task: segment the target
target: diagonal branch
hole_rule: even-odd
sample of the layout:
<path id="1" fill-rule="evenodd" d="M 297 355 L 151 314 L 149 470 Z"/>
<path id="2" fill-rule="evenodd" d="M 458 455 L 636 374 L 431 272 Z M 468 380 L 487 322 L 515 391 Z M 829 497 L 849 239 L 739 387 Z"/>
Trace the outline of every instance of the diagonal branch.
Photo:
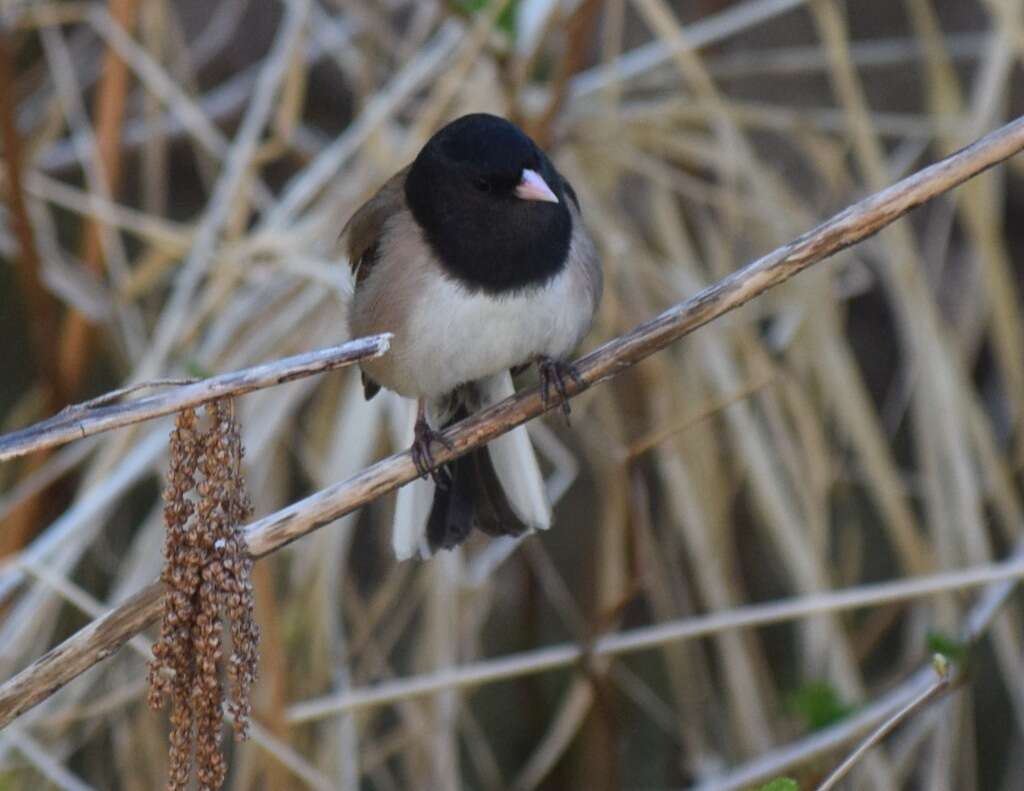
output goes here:
<path id="1" fill-rule="evenodd" d="M 817 787 L 816 791 L 832 791 L 849 773 L 858 762 L 875 746 L 913 713 L 920 710 L 941 697 L 956 683 L 964 682 L 965 674 L 960 674 L 955 680 L 950 673 L 948 663 L 942 655 L 935 655 L 932 664 L 936 672 L 936 677 L 930 685 L 881 724 Z"/>
<path id="2" fill-rule="evenodd" d="M 305 353 L 183 385 L 163 393 L 109 406 L 93 406 L 99 399 L 66 408 L 48 420 L 0 437 L 0 462 L 40 449 L 52 447 L 116 428 L 170 414 L 224 397 L 238 395 L 346 366 L 364 359 L 379 357 L 388 351 L 391 335 L 387 333 L 350 341 L 340 346 Z M 162 386 L 168 383 L 162 380 L 131 387 L 117 393 L 128 392 L 146 386 Z"/>
<path id="3" fill-rule="evenodd" d="M 814 229 L 587 355 L 577 364 L 581 382 L 567 382 L 568 395 L 574 395 L 621 372 L 687 334 L 743 304 L 808 267 L 872 235 L 917 206 L 945 192 L 1024 149 L 1024 118 L 1020 118 L 943 160 L 854 205 Z M 0 687 L 0 728 L 42 701 L 159 618 L 161 587 L 155 583 L 105 616 L 91 623 Z M 249 525 L 247 535 L 250 551 L 256 557 L 263 556 L 407 483 L 417 475 L 408 451 L 384 459 L 344 482 L 332 486 Z M 444 432 L 453 449 L 441 448 L 434 454 L 438 463 L 449 460 L 543 413 L 544 408 L 537 388 L 513 396 Z"/>

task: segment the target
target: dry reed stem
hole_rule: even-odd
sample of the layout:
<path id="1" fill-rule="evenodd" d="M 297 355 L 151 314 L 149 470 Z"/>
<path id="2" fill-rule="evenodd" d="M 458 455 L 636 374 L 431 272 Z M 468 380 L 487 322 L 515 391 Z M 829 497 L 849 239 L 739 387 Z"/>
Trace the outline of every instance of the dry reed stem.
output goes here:
<path id="1" fill-rule="evenodd" d="M 175 343 L 179 332 L 189 318 L 195 293 L 210 264 L 216 244 L 239 200 L 247 200 L 243 187 L 247 184 L 247 174 L 264 129 L 274 108 L 274 101 L 298 43 L 308 15 L 310 0 L 287 0 L 285 15 L 270 51 L 261 67 L 250 101 L 208 202 L 209 207 L 198 226 L 190 249 L 161 315 L 149 353 L 136 372 L 140 378 L 151 378 L 163 366 Z"/>
<path id="2" fill-rule="evenodd" d="M 47 27 L 41 31 L 40 38 L 55 86 L 55 103 L 70 131 L 78 164 L 84 172 L 89 201 L 112 201 L 104 164 L 100 159 L 99 146 L 84 100 L 80 76 L 74 65 L 72 53 L 61 28 Z M 100 223 L 94 224 L 107 278 L 115 287 L 124 282 L 130 269 L 123 240 L 112 228 Z M 125 350 L 131 359 L 140 355 L 144 336 L 142 320 L 136 305 L 113 302 L 112 309 Z"/>
<path id="3" fill-rule="evenodd" d="M 122 168 L 121 134 L 130 75 L 125 63 L 112 49 L 108 49 L 104 56 L 101 76 L 93 108 L 96 119 L 96 152 L 98 156 L 98 176 L 104 182 L 100 193 L 114 198 L 119 190 Z M 84 376 L 92 368 L 94 326 L 92 321 L 78 310 L 71 309 L 64 317 L 59 348 L 57 352 L 58 364 L 63 380 L 62 392 L 70 399 L 80 393 Z M 105 268 L 100 225 L 97 219 L 86 221 L 81 246 L 81 257 L 86 269 L 101 278 Z M 137 16 L 138 0 L 108 0 L 111 15 L 125 28 L 132 29 Z"/>
<path id="4" fill-rule="evenodd" d="M 166 415 L 226 397 L 235 396 L 348 366 L 387 353 L 390 342 L 390 333 L 353 340 L 339 346 L 297 355 L 187 384 L 180 384 L 173 380 L 159 380 L 129 386 L 117 392 L 121 394 L 147 387 L 177 386 L 167 392 L 111 406 L 94 406 L 109 400 L 110 393 L 83 404 L 70 406 L 48 420 L 7 435 L 0 436 L 0 462 L 44 448 L 49 448 L 106 431 Z"/>
<path id="5" fill-rule="evenodd" d="M 932 684 L 925 689 L 921 693 L 879 726 L 851 753 L 841 762 L 817 788 L 816 791 L 830 791 L 835 788 L 865 754 L 908 717 L 924 708 L 933 700 L 943 695 L 954 681 L 951 677 L 948 661 L 938 655 L 933 661 L 936 677 Z"/>
<path id="6" fill-rule="evenodd" d="M 851 589 L 825 592 L 761 604 L 740 606 L 729 610 L 617 632 L 596 639 L 591 645 L 563 644 L 465 664 L 453 671 L 443 671 L 408 677 L 292 705 L 289 711 L 290 722 L 299 723 L 388 704 L 453 688 L 467 688 L 571 666 L 590 656 L 609 657 L 647 650 L 668 644 L 804 618 L 818 614 L 839 612 L 935 595 L 939 593 L 973 587 L 1015 585 L 1024 577 L 1024 557 L 1018 556 L 1011 561 L 980 568 L 946 572 L 921 578 L 859 586 Z"/>
<path id="7" fill-rule="evenodd" d="M 610 64 L 597 66 L 578 75 L 572 80 L 570 96 L 575 101 L 601 90 L 611 83 L 622 82 L 641 76 L 669 62 L 679 51 L 683 44 L 682 40 L 667 40 L 661 39 L 636 47 Z M 809 0 L 751 0 L 694 23 L 687 28 L 686 44 L 696 50 L 705 48 L 758 25 L 764 23 L 806 4 Z"/>
<path id="8" fill-rule="evenodd" d="M 877 700 L 871 702 L 837 723 L 808 735 L 796 741 L 766 752 L 747 764 L 735 768 L 710 781 L 695 786 L 689 791 L 743 791 L 791 769 L 835 751 L 890 720 L 927 692 L 937 695 L 950 691 L 953 685 L 945 684 L 937 693 L 934 660 L 930 662 Z M 1019 584 L 1019 579 L 1011 578 L 1003 581 L 990 583 L 963 620 L 958 635 L 961 644 L 971 646 L 981 639 Z M 1024 560 L 1024 544 L 1019 542 L 1006 564 L 1016 564 Z"/>
<path id="9" fill-rule="evenodd" d="M 549 98 L 540 116 L 535 119 L 526 118 L 513 120 L 521 122 L 527 132 L 543 148 L 549 148 L 554 141 L 554 123 L 561 113 L 569 94 L 570 80 L 583 66 L 598 18 L 604 4 L 598 0 L 581 0 L 565 22 L 564 45 L 565 55 L 557 60 L 557 71 L 553 79 Z"/>
<path id="10" fill-rule="evenodd" d="M 681 337 L 736 308 L 806 268 L 878 232 L 915 207 L 1014 155 L 1024 148 L 1024 119 L 1018 119 L 953 155 L 865 199 L 801 236 L 600 348 L 578 361 L 581 383 L 570 383 L 567 389 L 570 396 L 618 374 Z M 0 727 L 49 696 L 80 673 L 111 653 L 131 637 L 156 619 L 162 587 L 155 583 L 103 618 L 93 622 L 0 687 Z M 407 451 L 382 460 L 351 479 L 317 493 L 250 525 L 246 533 L 250 552 L 255 557 L 266 555 L 413 479 L 417 474 Z M 439 463 L 457 456 L 544 412 L 539 392 L 534 389 L 505 400 L 445 432 L 453 450 L 442 448 L 435 454 Z"/>

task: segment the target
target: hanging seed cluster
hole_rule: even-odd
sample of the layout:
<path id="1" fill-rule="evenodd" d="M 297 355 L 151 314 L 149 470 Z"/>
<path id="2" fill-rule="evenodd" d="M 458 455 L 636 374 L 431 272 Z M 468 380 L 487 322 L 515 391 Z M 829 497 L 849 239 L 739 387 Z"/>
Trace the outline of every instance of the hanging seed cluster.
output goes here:
<path id="1" fill-rule="evenodd" d="M 206 407 L 208 427 L 201 428 L 199 415 L 192 408 L 179 413 L 170 440 L 170 464 L 165 494 L 165 565 L 161 576 L 166 588 L 160 634 L 149 670 L 149 705 L 158 709 L 169 699 L 171 712 L 168 791 L 186 790 L 194 763 L 200 791 L 216 791 L 224 782 L 228 768 L 219 745 L 226 687 L 221 677 L 225 671 L 232 698 L 228 703 L 237 739 L 246 738 L 250 708 L 250 693 L 256 674 L 259 631 L 255 622 L 251 578 L 252 561 L 246 553 L 242 527 L 252 512 L 241 471 L 243 450 L 232 401 L 225 399 Z M 231 652 L 225 663 L 224 621 L 229 627 Z"/>

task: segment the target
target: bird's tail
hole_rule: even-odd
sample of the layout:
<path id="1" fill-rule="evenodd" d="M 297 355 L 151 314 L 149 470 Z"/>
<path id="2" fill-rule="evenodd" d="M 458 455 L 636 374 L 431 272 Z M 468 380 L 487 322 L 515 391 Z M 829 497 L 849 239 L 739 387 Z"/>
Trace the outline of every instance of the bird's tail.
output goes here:
<path id="1" fill-rule="evenodd" d="M 548 529 L 551 521 L 551 512 L 537 458 L 525 427 L 521 426 L 491 441 L 488 446 L 474 450 L 445 465 L 447 486 L 434 488 L 431 506 L 425 522 L 416 520 L 414 501 L 424 499 L 409 490 L 404 507 L 401 498 L 396 512 L 396 527 L 393 539 L 396 555 L 401 559 L 409 557 L 417 551 L 426 556 L 440 548 L 450 549 L 464 541 L 474 527 L 490 535 L 518 535 L 530 529 Z M 428 404 L 428 420 L 434 429 L 442 429 L 483 408 L 502 400 L 514 392 L 511 375 L 506 371 L 462 388 L 442 402 Z M 404 524 L 397 519 L 403 516 Z"/>

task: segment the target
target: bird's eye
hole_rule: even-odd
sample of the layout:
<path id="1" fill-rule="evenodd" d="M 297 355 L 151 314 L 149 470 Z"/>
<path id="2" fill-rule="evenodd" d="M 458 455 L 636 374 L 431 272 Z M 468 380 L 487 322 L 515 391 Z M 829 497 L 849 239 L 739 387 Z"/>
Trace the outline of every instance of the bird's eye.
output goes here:
<path id="1" fill-rule="evenodd" d="M 491 181 L 484 177 L 479 177 L 474 180 L 475 187 L 482 192 L 487 193 L 491 192 L 493 187 Z"/>

